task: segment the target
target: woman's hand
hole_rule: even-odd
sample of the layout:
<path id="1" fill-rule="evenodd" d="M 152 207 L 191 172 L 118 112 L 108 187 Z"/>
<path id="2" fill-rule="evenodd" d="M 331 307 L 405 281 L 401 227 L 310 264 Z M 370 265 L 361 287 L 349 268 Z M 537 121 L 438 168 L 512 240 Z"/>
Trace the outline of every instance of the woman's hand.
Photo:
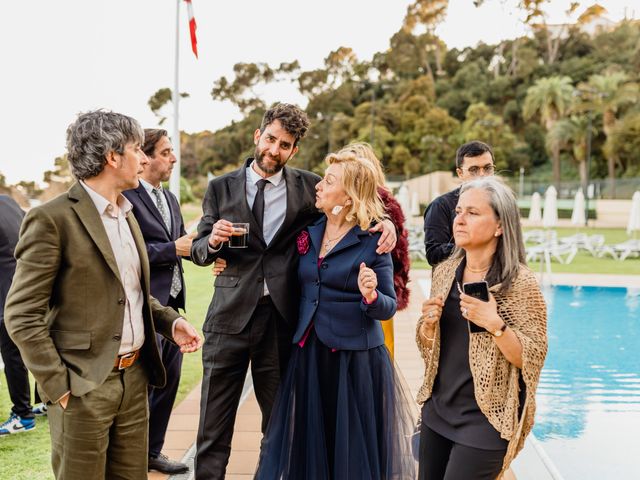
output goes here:
<path id="1" fill-rule="evenodd" d="M 480 327 L 492 332 L 499 329 L 504 323 L 497 313 L 497 304 L 493 295 L 489 292 L 489 301 L 486 302 L 462 293 L 460 295 L 460 307 L 462 316 Z"/>
<path id="2" fill-rule="evenodd" d="M 358 278 L 358 286 L 362 295 L 368 303 L 372 303 L 377 297 L 376 286 L 377 288 L 377 276 L 374 270 L 366 266 L 366 265 L 363 261 L 360 265 L 360 268 Z"/>
<path id="3" fill-rule="evenodd" d="M 423 302 L 422 309 L 422 314 L 420 317 L 421 322 L 420 330 L 420 334 L 423 339 L 428 341 L 433 340 L 435 333 L 435 328 L 441 317 L 444 305 L 444 301 L 442 295 L 440 295 L 430 298 Z"/>
<path id="4" fill-rule="evenodd" d="M 216 259 L 212 268 L 212 272 L 214 276 L 218 276 L 219 275 L 226 269 L 227 265 L 227 263 L 225 259 L 218 257 Z"/>

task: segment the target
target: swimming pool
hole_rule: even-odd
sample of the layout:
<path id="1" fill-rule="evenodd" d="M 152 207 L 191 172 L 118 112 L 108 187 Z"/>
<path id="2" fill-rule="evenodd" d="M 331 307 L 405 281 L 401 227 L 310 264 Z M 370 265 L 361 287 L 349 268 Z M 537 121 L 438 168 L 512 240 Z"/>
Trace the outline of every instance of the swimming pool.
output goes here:
<path id="1" fill-rule="evenodd" d="M 581 287 L 555 286 L 544 289 L 549 311 L 548 329 L 549 339 L 549 351 L 537 393 L 538 409 L 534 433 L 555 466 L 565 480 L 590 479 L 640 479 L 640 352 L 640 289 L 609 287 Z"/>

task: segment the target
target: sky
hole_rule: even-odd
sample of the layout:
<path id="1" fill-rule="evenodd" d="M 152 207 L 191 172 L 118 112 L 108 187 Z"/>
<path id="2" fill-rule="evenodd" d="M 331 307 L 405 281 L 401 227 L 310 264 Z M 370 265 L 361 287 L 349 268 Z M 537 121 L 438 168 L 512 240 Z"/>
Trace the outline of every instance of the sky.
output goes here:
<path id="1" fill-rule="evenodd" d="M 176 0 L 26 0 L 0 2 L 0 144 L 4 147 L 0 159 L 0 170 L 11 184 L 21 180 L 41 182 L 43 173 L 53 167 L 53 159 L 65 153 L 65 130 L 81 111 L 104 108 L 133 116 L 145 127 L 156 127 L 158 121 L 147 105 L 148 98 L 160 88 L 174 86 Z M 189 132 L 218 129 L 242 117 L 236 108 L 228 102 L 213 101 L 210 94 L 214 81 L 223 75 L 231 79 L 234 64 L 240 62 L 266 62 L 273 66 L 298 59 L 303 71 L 321 67 L 328 53 L 342 46 L 352 47 L 359 59 L 369 60 L 374 53 L 388 48 L 390 37 L 400 28 L 409 0 L 272 0 L 268 2 L 253 0 L 217 1 L 213 0 L 192 0 L 197 25 L 199 60 L 192 55 L 189 39 L 186 8 L 183 1 L 180 10 L 180 90 L 191 95 L 180 103 L 180 129 Z M 472 0 L 450 0 L 447 17 L 435 32 L 451 47 L 473 46 L 480 42 L 493 43 L 527 33 L 514 0 L 485 0 L 485 5 L 475 9 Z M 266 102 L 285 101 L 305 106 L 306 101 L 292 84 L 278 84 L 259 91 Z M 640 11 L 631 0 L 602 0 L 610 19 L 619 20 L 625 16 L 638 18 Z M 556 24 L 567 19 L 562 13 L 569 1 L 553 0 L 549 21 Z M 172 123 L 169 119 L 163 126 L 171 131 Z"/>

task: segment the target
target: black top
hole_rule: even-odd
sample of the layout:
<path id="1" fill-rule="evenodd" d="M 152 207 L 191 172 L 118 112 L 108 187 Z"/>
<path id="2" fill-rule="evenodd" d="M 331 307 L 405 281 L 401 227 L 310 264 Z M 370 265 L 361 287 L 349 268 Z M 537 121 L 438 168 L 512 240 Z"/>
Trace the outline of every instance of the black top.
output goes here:
<path id="1" fill-rule="evenodd" d="M 453 232 L 452 227 L 460 192 L 460 187 L 453 190 L 440 196 L 433 200 L 426 210 L 424 216 L 425 247 L 427 260 L 432 267 L 447 259 L 453 251 L 454 247 Z"/>
<path id="2" fill-rule="evenodd" d="M 501 438 L 499 433 L 489 422 L 478 406 L 474 394 L 473 380 L 469 364 L 469 333 L 468 321 L 462 317 L 459 304 L 460 296 L 456 285 L 458 281 L 462 286 L 462 273 L 467 262 L 463 260 L 456 272 L 456 277 L 445 303 L 440 323 L 440 355 L 437 375 L 435 379 L 432 395 L 423 406 L 422 415 L 423 423 L 435 432 L 456 443 L 467 446 L 487 450 L 502 450 L 507 448 L 507 441 Z"/>

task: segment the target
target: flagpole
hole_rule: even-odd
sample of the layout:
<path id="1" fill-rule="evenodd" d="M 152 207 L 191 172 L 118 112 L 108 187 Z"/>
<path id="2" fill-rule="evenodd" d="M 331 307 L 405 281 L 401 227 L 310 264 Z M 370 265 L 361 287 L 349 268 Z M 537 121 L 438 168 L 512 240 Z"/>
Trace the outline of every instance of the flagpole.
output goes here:
<path id="1" fill-rule="evenodd" d="M 176 161 L 170 179 L 170 190 L 180 202 L 180 180 L 181 174 L 180 163 L 180 140 L 179 117 L 179 60 L 180 8 L 180 4 L 182 0 L 176 0 L 176 25 L 175 48 L 175 61 L 174 84 L 172 95 L 172 101 L 174 108 L 174 116 L 172 142 Z"/>

